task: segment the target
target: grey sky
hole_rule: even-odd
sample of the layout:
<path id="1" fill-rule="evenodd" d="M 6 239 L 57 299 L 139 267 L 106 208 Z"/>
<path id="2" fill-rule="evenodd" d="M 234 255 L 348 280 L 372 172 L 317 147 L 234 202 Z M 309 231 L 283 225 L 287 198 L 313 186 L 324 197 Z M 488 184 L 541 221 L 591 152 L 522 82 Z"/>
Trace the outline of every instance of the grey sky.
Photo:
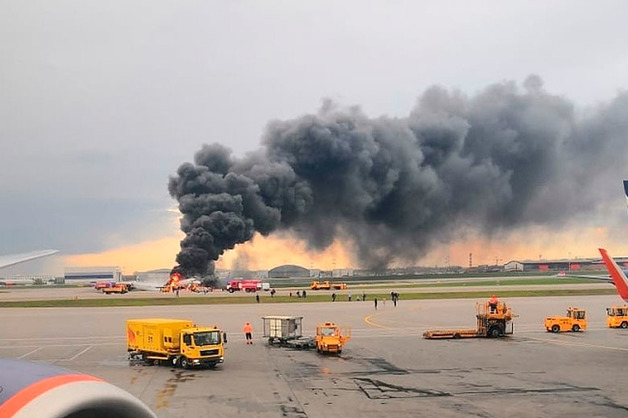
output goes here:
<path id="1" fill-rule="evenodd" d="M 495 82 L 512 79 L 520 83 L 532 72 L 542 77 L 546 91 L 567 97 L 583 109 L 611 100 L 619 90 L 628 88 L 628 55 L 626 51 L 628 3 L 621 1 L 478 2 L 458 1 L 425 2 L 305 1 L 0 1 L 0 252 L 18 252 L 41 248 L 56 248 L 67 254 L 96 251 L 172 234 L 173 224 L 167 209 L 176 205 L 167 193 L 168 178 L 182 162 L 190 160 L 203 143 L 220 142 L 240 154 L 256 150 L 268 120 L 287 119 L 317 110 L 323 98 L 331 98 L 344 105 L 360 105 L 368 115 L 407 116 L 421 92 L 435 84 L 472 94 Z"/>

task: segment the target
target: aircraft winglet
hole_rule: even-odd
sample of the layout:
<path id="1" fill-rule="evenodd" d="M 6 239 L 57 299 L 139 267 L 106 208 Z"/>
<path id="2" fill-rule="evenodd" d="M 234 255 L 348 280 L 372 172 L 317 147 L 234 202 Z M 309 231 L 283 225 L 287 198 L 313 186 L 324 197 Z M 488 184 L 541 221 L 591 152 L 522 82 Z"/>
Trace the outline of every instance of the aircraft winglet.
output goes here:
<path id="1" fill-rule="evenodd" d="M 607 268 L 611 276 L 611 278 L 616 287 L 619 294 L 625 301 L 628 301 L 628 279 L 625 274 L 615 261 L 610 257 L 605 249 L 599 248 L 600 253 Z"/>

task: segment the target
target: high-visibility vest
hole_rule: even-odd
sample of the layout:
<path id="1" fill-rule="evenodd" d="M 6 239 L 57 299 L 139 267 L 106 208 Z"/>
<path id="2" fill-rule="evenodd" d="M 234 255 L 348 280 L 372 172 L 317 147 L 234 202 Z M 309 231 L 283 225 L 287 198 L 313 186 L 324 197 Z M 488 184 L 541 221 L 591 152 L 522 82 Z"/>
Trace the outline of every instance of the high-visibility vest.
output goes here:
<path id="1" fill-rule="evenodd" d="M 243 332 L 246 333 L 251 333 L 253 332 L 253 328 L 251 324 L 245 324 L 243 328 Z"/>

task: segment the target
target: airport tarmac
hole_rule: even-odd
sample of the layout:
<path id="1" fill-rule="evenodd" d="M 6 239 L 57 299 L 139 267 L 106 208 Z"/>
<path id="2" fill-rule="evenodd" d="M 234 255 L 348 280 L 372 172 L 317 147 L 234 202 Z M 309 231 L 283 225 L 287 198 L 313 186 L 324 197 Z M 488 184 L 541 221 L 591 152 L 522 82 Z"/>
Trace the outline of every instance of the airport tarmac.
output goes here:
<path id="1" fill-rule="evenodd" d="M 617 295 L 603 296 L 513 298 L 505 300 L 519 316 L 515 321 L 515 335 L 501 339 L 426 340 L 420 336 L 425 329 L 448 327 L 474 328 L 476 299 L 400 301 L 396 309 L 389 300 L 375 311 L 372 300 L 357 302 L 96 308 L 0 308 L 0 356 L 53 364 L 97 376 L 126 390 L 142 400 L 160 417 L 229 417 L 233 416 L 292 417 L 436 416 L 441 417 L 542 417 L 577 416 L 624 417 L 628 415 L 628 397 L 623 380 L 628 368 L 628 330 L 605 328 L 605 307 L 623 303 Z M 190 319 L 202 325 L 220 325 L 229 335 L 224 364 L 213 370 L 185 370 L 162 366 L 131 366 L 126 358 L 125 319 L 159 317 Z M 302 351 L 268 346 L 261 336 L 262 315 L 281 315 L 304 316 L 304 334 L 313 334 L 316 323 L 330 320 L 352 328 L 353 337 L 340 356 L 322 356 L 313 351 Z M 586 307 L 589 324 L 587 332 L 552 334 L 543 330 L 543 317 L 562 313 L 569 306 Z M 245 321 L 253 322 L 255 344 L 246 346 L 241 329 Z"/>

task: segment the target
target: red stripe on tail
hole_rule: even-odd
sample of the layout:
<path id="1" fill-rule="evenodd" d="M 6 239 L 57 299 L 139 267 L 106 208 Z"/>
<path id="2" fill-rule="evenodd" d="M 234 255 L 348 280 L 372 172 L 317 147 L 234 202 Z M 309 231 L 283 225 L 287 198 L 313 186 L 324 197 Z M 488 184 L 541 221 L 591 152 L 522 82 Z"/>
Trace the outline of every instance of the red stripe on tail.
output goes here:
<path id="1" fill-rule="evenodd" d="M 605 249 L 600 248 L 599 250 L 610 274 L 612 280 L 615 285 L 620 296 L 626 301 L 628 301 L 628 279 L 625 274 L 613 259 L 610 257 Z"/>

